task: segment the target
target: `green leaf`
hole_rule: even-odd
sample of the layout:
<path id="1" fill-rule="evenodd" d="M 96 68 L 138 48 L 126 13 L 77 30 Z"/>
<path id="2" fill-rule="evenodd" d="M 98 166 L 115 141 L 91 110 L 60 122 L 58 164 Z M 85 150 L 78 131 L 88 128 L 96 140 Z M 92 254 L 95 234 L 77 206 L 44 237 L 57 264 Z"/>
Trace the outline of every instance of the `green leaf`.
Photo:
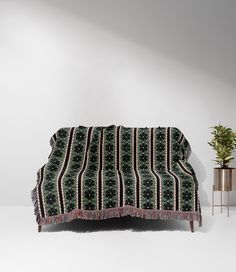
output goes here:
<path id="1" fill-rule="evenodd" d="M 234 131 L 230 128 L 220 124 L 210 128 L 214 129 L 211 133 L 213 136 L 212 140 L 208 143 L 216 153 L 216 159 L 215 161 L 222 166 L 224 165 L 228 165 L 230 161 L 231 161 L 235 158 L 231 155 L 236 148 L 236 131 Z"/>

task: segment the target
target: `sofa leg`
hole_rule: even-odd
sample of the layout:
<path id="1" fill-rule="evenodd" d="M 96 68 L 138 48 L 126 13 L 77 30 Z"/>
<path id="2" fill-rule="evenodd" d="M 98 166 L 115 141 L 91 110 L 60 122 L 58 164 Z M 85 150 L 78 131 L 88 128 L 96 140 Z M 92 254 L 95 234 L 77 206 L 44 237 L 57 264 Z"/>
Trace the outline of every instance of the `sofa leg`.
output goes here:
<path id="1" fill-rule="evenodd" d="M 41 232 L 42 228 L 42 226 L 40 225 L 38 225 L 38 232 Z"/>
<path id="2" fill-rule="evenodd" d="M 191 232 L 194 232 L 194 221 L 190 221 L 190 226 Z"/>

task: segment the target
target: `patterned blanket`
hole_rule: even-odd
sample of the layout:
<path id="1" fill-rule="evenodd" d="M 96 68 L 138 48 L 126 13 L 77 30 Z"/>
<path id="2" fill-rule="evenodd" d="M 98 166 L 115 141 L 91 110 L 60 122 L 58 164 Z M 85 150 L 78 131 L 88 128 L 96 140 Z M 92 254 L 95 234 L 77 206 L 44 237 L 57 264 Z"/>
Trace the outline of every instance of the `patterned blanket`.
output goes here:
<path id="1" fill-rule="evenodd" d="M 191 151 L 189 143 L 181 132 L 176 128 L 168 127 L 146 128 L 135 128 L 111 125 L 107 127 L 87 127 L 83 126 L 59 129 L 51 138 L 52 151 L 47 162 L 38 172 L 37 184 L 32 193 L 32 199 L 34 203 L 37 223 L 40 225 L 70 221 L 77 218 L 90 219 L 101 219 L 124 216 L 128 215 L 150 219 L 182 219 L 201 222 L 201 214 L 198 193 L 198 185 L 194 171 L 187 161 Z"/>

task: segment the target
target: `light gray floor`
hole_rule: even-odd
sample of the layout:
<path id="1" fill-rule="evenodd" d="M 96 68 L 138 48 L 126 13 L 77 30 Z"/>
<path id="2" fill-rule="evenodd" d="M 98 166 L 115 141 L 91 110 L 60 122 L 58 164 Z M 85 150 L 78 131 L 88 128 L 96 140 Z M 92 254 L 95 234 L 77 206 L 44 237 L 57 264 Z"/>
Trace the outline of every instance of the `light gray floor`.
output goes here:
<path id="1" fill-rule="evenodd" d="M 195 223 L 195 233 L 190 232 L 188 223 L 184 221 L 168 221 L 132 219 L 128 217 L 101 221 L 86 221 L 78 220 L 65 224 L 44 227 L 42 233 L 37 233 L 37 227 L 33 213 L 33 208 L 25 207 L 0 207 L 1 216 L 0 233 L 0 272 L 17 271 L 31 272 L 42 271 L 96 271 L 103 272 L 110 271 L 129 272 L 154 271 L 236 271 L 236 209 L 232 207 L 228 219 L 225 209 L 222 215 L 217 208 L 214 216 L 210 215 L 212 210 L 208 207 L 203 208 L 203 227 L 199 229 Z"/>

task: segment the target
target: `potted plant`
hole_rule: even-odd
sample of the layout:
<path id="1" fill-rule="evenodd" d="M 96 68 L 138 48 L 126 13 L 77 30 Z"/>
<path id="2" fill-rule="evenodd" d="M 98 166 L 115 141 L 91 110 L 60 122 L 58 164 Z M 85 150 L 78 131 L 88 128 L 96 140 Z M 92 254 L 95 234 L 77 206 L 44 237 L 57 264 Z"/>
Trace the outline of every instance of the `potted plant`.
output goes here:
<path id="1" fill-rule="evenodd" d="M 233 152 L 236 147 L 236 132 L 229 128 L 220 124 L 211 128 L 213 128 L 213 131 L 211 133 L 213 136 L 212 140 L 208 143 L 213 149 L 216 153 L 216 157 L 215 161 L 220 167 L 214 169 L 214 180 L 215 190 L 226 191 L 231 190 L 232 186 L 232 169 L 234 168 L 229 168 L 229 163 L 234 159 Z"/>

